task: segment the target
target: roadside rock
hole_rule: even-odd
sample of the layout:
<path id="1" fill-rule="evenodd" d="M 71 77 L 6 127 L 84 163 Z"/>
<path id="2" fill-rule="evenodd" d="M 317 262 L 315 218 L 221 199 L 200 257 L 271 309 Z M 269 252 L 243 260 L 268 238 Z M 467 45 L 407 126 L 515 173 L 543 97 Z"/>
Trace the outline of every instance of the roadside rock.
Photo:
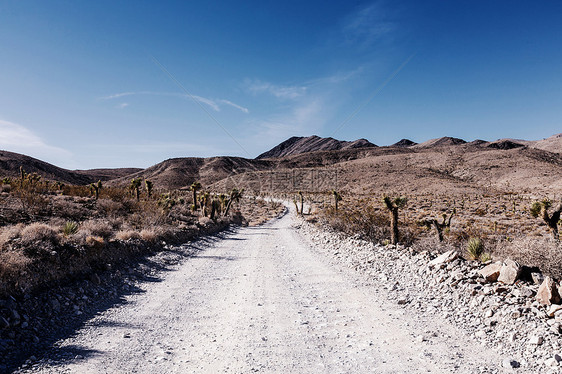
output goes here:
<path id="1" fill-rule="evenodd" d="M 434 259 L 429 262 L 428 264 L 430 267 L 434 267 L 440 265 L 452 262 L 454 260 L 458 257 L 458 252 L 455 250 L 451 250 L 449 251 L 444 253 L 440 255 Z"/>
<path id="2" fill-rule="evenodd" d="M 497 280 L 499 282 L 510 285 L 515 283 L 519 276 L 521 271 L 520 265 L 513 260 L 507 259 L 501 268 L 499 276 Z"/>
<path id="3" fill-rule="evenodd" d="M 545 305 L 558 304 L 560 301 L 560 297 L 556 285 L 554 281 L 550 276 L 546 276 L 543 282 L 539 288 L 537 292 L 536 299 L 540 304 Z"/>
<path id="4" fill-rule="evenodd" d="M 499 262 L 491 264 L 490 264 L 484 267 L 483 269 L 479 270 L 479 274 L 482 275 L 487 282 L 495 282 L 498 278 L 499 277 L 502 266 L 503 265 Z"/>

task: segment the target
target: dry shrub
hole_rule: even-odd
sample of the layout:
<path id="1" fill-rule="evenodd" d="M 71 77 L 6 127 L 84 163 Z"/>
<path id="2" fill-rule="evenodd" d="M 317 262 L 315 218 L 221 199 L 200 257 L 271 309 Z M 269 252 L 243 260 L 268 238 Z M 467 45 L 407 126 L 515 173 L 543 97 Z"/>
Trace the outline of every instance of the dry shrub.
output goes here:
<path id="1" fill-rule="evenodd" d="M 55 197 L 52 201 L 53 209 L 54 213 L 60 217 L 78 221 L 83 219 L 89 215 L 89 211 L 81 205 L 75 202 L 72 197 L 65 197 L 61 196 L 59 197 Z"/>
<path id="2" fill-rule="evenodd" d="M 521 237 L 508 241 L 502 241 L 497 243 L 493 252 L 494 256 L 503 259 L 510 258 L 524 265 L 531 267 L 538 267 L 544 273 L 552 276 L 557 279 L 562 279 L 562 243 L 551 238 Z"/>
<path id="3" fill-rule="evenodd" d="M 106 215 L 110 216 L 115 215 L 117 215 L 123 211 L 124 211 L 124 207 L 122 203 L 120 202 L 108 199 L 99 199 L 96 204 L 99 211 L 100 211 Z"/>
<path id="4" fill-rule="evenodd" d="M 15 251 L 10 250 L 6 251 L 0 251 L 0 291 L 4 291 L 4 289 L 9 282 L 13 282 L 28 267 L 32 260 L 24 255 L 22 251 Z"/>
<path id="5" fill-rule="evenodd" d="M 124 241 L 132 239 L 139 239 L 142 237 L 141 236 L 138 231 L 132 230 L 119 230 L 115 235 L 116 239 Z"/>
<path id="6" fill-rule="evenodd" d="M 90 236 L 92 235 L 85 237 L 85 244 L 89 247 L 99 249 L 103 248 L 105 245 L 105 241 L 103 237 L 99 236 Z"/>
<path id="7" fill-rule="evenodd" d="M 86 235 L 99 236 L 105 238 L 109 237 L 114 233 L 114 229 L 110 223 L 106 220 L 90 220 L 83 222 L 80 226 L 79 232 L 85 233 Z"/>
<path id="8" fill-rule="evenodd" d="M 145 229 L 141 230 L 140 235 L 141 239 L 147 242 L 154 243 L 159 238 L 159 234 L 156 230 L 152 229 Z"/>
<path id="9" fill-rule="evenodd" d="M 58 235 L 57 230 L 46 224 L 40 223 L 32 223 L 24 228 L 21 232 L 21 241 L 23 245 L 28 245 L 35 244 L 39 242 L 49 242 L 54 244 L 58 242 Z"/>
<path id="10" fill-rule="evenodd" d="M 6 245 L 14 239 L 17 238 L 21 235 L 21 232 L 25 226 L 25 225 L 20 223 L 20 224 L 15 225 L 3 228 L 1 232 L 0 233 L 0 250 L 5 249 L 6 249 Z"/>

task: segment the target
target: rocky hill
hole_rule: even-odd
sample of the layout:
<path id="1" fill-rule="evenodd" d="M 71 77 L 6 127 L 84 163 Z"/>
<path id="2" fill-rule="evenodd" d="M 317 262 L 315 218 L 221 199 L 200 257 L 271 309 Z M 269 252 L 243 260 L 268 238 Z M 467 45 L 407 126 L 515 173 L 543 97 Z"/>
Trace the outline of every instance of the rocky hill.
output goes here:
<path id="1" fill-rule="evenodd" d="M 107 169 L 85 170 L 75 170 L 73 171 L 61 168 L 46 162 L 21 154 L 5 151 L 0 151 L 0 177 L 20 177 L 20 167 L 23 167 L 26 173 L 36 173 L 44 178 L 69 184 L 81 185 L 95 182 L 99 180 L 106 181 L 126 174 L 130 171 L 135 171 L 139 169 Z"/>
<path id="2" fill-rule="evenodd" d="M 292 137 L 281 143 L 270 150 L 259 155 L 256 159 L 278 158 L 300 154 L 321 151 L 327 151 L 374 147 L 377 146 L 365 139 L 360 139 L 353 141 L 341 141 L 330 137 L 326 138 L 322 138 L 317 136 L 310 136 L 308 137 Z"/>

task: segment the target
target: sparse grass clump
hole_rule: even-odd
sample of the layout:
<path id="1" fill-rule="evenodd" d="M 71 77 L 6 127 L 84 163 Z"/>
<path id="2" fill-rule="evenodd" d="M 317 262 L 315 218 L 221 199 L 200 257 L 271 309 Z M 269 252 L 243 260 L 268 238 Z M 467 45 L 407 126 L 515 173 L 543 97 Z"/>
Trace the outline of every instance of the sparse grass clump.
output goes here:
<path id="1" fill-rule="evenodd" d="M 62 231 L 64 236 L 67 237 L 71 235 L 76 234 L 78 231 L 79 225 L 77 222 L 73 221 L 67 221 L 63 226 Z"/>

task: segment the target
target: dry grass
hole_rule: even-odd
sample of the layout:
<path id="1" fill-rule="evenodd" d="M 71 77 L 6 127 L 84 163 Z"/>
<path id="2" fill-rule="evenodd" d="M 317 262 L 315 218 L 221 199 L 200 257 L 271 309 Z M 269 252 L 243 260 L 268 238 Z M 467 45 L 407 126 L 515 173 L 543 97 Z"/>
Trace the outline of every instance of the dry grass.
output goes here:
<path id="1" fill-rule="evenodd" d="M 132 230 L 121 230 L 116 233 L 115 234 L 115 238 L 122 241 L 125 241 L 133 239 L 141 239 L 141 235 L 138 231 Z"/>
<path id="2" fill-rule="evenodd" d="M 510 240 L 502 241 L 497 243 L 492 252 L 494 257 L 503 258 L 510 258 L 524 265 L 531 267 L 538 267 L 544 273 L 552 276 L 557 279 L 562 279 L 562 243 L 551 238 L 523 237 L 519 237 Z"/>

